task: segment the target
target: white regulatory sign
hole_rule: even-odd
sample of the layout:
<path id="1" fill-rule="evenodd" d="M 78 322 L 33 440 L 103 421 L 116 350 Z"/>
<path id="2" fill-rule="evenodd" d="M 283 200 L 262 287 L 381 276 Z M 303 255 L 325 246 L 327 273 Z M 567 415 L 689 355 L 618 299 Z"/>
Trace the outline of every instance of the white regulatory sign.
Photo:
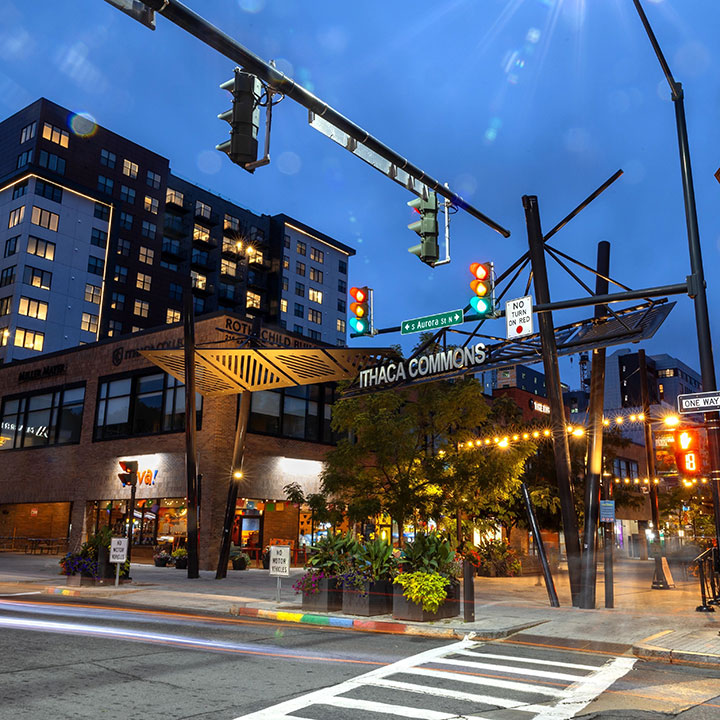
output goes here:
<path id="1" fill-rule="evenodd" d="M 532 296 L 525 296 L 517 299 L 507 301 L 505 305 L 506 325 L 506 336 L 508 340 L 522 337 L 533 334 L 534 330 L 533 325 Z"/>
<path id="2" fill-rule="evenodd" d="M 269 576 L 289 576 L 290 572 L 290 546 L 274 545 L 270 547 L 270 553 Z"/>
<path id="3" fill-rule="evenodd" d="M 128 538 L 111 538 L 110 554 L 109 559 L 110 563 L 124 563 L 127 558 Z"/>
<path id="4" fill-rule="evenodd" d="M 677 399 L 678 405 L 678 411 L 681 413 L 696 413 L 712 411 L 716 411 L 720 409 L 720 392 L 714 391 L 712 392 L 705 392 L 690 394 L 678 395 Z"/>

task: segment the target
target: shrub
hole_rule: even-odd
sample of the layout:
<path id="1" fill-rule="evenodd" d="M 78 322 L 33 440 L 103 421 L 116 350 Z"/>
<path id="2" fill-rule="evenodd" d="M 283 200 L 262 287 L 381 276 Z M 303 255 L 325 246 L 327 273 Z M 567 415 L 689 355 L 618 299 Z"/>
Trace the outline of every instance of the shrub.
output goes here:
<path id="1" fill-rule="evenodd" d="M 410 601 L 421 606 L 427 612 L 436 613 L 447 597 L 447 589 L 450 584 L 450 580 L 436 572 L 415 571 L 402 573 L 395 578 L 394 583 L 402 586 L 404 596 Z"/>
<path id="2" fill-rule="evenodd" d="M 187 548 L 183 547 L 177 547 L 172 553 L 172 557 L 176 559 L 181 558 L 187 558 L 188 555 Z"/>
<path id="3" fill-rule="evenodd" d="M 413 541 L 407 543 L 400 556 L 400 570 L 404 573 L 422 572 L 439 574 L 445 577 L 454 577 L 457 573 L 457 568 L 455 564 L 455 552 L 450 542 L 435 532 L 428 533 L 418 533 Z"/>
<path id="4" fill-rule="evenodd" d="M 520 574 L 521 570 L 521 564 L 514 550 L 508 546 L 505 542 L 497 540 L 483 541 L 477 548 L 477 556 L 479 556 L 479 574 L 492 577 L 512 577 Z"/>

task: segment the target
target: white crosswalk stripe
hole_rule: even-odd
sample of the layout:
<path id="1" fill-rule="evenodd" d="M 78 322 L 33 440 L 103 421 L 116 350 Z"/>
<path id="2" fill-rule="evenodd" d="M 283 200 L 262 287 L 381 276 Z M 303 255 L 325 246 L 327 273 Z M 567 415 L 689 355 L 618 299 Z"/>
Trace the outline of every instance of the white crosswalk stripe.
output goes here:
<path id="1" fill-rule="evenodd" d="M 369 719 L 380 715 L 410 718 L 418 720 L 486 720 L 481 715 L 500 709 L 518 720 L 569 720 L 631 669 L 636 659 L 627 657 L 614 657 L 601 664 L 574 663 L 556 659 L 559 655 L 546 652 L 544 657 L 536 652 L 526 656 L 488 652 L 495 647 L 465 639 L 459 642 L 426 651 L 376 669 L 333 686 L 321 689 L 241 717 L 235 720 L 287 720 L 312 718 L 314 707 L 320 717 L 327 717 L 328 708 L 351 710 L 355 716 L 367 713 Z M 538 665 L 575 671 L 575 673 L 538 669 Z M 468 705 L 469 713 L 458 714 L 458 703 Z M 383 689 L 392 700 L 381 701 Z M 507 678 L 507 674 L 521 676 L 516 680 Z"/>

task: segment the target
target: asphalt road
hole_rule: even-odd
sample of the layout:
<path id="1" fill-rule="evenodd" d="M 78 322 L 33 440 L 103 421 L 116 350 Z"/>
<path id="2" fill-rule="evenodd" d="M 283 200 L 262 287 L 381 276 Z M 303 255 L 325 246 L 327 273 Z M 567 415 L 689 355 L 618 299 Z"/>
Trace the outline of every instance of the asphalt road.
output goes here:
<path id="1" fill-rule="evenodd" d="M 36 596 L 0 597 L 0 720 L 92 719 L 121 720 L 277 720 L 294 717 L 339 720 L 482 718 L 486 720 L 560 720 L 578 717 L 613 719 L 676 717 L 686 720 L 718 720 L 720 716 L 720 670 L 641 662 L 617 652 L 574 649 L 555 639 L 552 645 L 526 635 L 495 643 L 462 642 L 304 626 L 222 616 L 205 616 L 48 599 Z"/>

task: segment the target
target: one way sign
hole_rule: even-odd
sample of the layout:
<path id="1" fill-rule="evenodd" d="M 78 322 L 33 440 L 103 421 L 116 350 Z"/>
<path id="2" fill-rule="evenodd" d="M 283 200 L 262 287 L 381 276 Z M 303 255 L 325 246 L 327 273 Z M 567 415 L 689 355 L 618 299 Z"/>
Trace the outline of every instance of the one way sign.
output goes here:
<path id="1" fill-rule="evenodd" d="M 720 410 L 720 391 L 698 393 L 682 395 L 678 395 L 678 411 L 685 414 L 690 413 L 696 413 L 714 411 Z"/>

